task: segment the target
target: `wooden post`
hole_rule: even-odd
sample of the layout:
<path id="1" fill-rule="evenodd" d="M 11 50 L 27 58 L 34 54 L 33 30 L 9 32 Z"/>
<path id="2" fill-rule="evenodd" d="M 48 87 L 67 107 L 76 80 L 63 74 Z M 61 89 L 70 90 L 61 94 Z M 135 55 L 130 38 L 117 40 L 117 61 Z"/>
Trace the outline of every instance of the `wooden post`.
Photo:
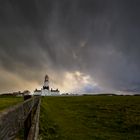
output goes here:
<path id="1" fill-rule="evenodd" d="M 32 115 L 31 113 L 32 113 L 31 111 L 24 123 L 24 140 L 27 140 L 28 136 L 31 126 L 32 118 L 31 119 Z M 24 101 L 30 99 L 31 97 L 31 95 L 25 95 L 24 97 Z"/>

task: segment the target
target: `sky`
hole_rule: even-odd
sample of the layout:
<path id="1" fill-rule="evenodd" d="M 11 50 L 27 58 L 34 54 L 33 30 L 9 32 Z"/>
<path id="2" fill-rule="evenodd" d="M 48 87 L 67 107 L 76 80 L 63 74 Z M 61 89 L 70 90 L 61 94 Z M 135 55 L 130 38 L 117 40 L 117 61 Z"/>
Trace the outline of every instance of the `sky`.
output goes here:
<path id="1" fill-rule="evenodd" d="M 140 91 L 140 7 L 140 0 L 23 0 L 1 0 L 0 3 L 0 93 L 24 90 L 28 89 L 32 91 L 36 88 L 41 88 L 44 81 L 44 77 L 47 73 L 50 78 L 50 86 L 54 88 L 58 88 L 63 92 L 69 92 L 78 93 L 83 92 L 88 93 L 103 91 L 130 91 L 135 90 Z"/>

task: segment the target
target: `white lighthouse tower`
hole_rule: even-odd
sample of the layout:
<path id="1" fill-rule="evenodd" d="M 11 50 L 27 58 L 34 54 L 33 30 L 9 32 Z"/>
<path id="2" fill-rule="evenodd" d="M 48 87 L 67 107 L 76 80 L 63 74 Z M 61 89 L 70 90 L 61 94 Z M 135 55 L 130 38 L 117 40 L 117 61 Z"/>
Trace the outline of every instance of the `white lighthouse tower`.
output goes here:
<path id="1" fill-rule="evenodd" d="M 43 88 L 41 90 L 37 90 L 37 88 L 34 92 L 34 95 L 39 96 L 59 96 L 60 94 L 58 89 L 54 90 L 53 91 L 52 87 L 50 91 L 49 84 L 49 77 L 50 76 L 46 75 L 44 81 Z"/>
<path id="2" fill-rule="evenodd" d="M 42 96 L 46 96 L 51 95 L 49 88 L 49 77 L 50 76 L 46 75 L 44 80 L 44 84 L 42 90 L 41 89 L 41 94 Z"/>
<path id="3" fill-rule="evenodd" d="M 43 89 L 45 89 L 49 90 L 49 76 L 47 74 L 45 77 Z"/>

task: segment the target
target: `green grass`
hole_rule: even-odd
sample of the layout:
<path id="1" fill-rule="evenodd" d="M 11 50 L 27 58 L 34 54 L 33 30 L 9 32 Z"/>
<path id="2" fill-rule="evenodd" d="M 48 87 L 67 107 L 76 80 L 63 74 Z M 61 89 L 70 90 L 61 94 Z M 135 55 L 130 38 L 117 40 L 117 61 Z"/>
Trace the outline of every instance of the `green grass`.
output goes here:
<path id="1" fill-rule="evenodd" d="M 43 140 L 140 140 L 140 96 L 110 96 L 112 97 L 106 96 L 83 96 L 79 97 L 42 97 L 40 120 L 40 138 Z"/>
<path id="2" fill-rule="evenodd" d="M 23 98 L 19 97 L 5 96 L 0 96 L 0 112 L 7 108 L 17 104 L 23 101 Z"/>

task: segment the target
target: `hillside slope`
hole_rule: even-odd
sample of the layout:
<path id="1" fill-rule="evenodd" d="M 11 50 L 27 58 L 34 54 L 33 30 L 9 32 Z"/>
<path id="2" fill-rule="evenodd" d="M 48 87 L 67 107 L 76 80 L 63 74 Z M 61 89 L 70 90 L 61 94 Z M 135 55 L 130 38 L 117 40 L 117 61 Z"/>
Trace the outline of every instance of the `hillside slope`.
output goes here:
<path id="1" fill-rule="evenodd" d="M 41 139 L 46 140 L 46 139 L 51 140 L 139 140 L 140 138 L 140 97 L 131 96 L 111 96 L 113 97 L 105 96 L 81 96 L 77 97 L 43 97 L 41 105 L 40 124 L 40 135 Z"/>

